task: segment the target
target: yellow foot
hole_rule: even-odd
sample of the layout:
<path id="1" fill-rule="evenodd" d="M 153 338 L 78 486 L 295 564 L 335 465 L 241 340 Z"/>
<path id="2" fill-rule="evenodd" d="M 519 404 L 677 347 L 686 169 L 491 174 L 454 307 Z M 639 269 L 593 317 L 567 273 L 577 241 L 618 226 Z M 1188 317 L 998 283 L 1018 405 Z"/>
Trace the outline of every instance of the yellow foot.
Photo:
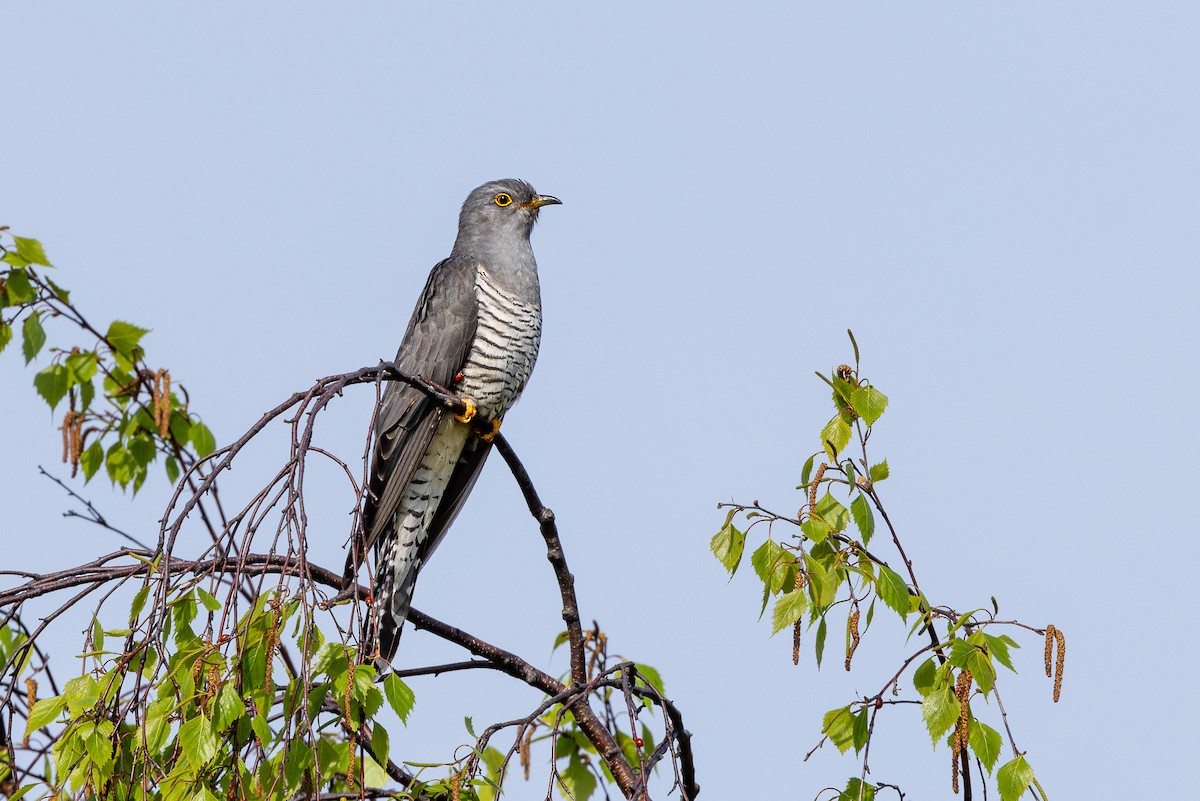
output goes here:
<path id="1" fill-rule="evenodd" d="M 495 419 L 490 422 L 490 431 L 481 434 L 480 437 L 484 442 L 491 443 L 498 434 L 501 426 L 501 419 Z"/>
<path id="2" fill-rule="evenodd" d="M 461 414 L 454 415 L 455 419 L 464 424 L 468 424 L 473 420 L 477 413 L 477 409 L 473 403 L 467 399 L 463 399 L 466 407 L 465 411 Z"/>

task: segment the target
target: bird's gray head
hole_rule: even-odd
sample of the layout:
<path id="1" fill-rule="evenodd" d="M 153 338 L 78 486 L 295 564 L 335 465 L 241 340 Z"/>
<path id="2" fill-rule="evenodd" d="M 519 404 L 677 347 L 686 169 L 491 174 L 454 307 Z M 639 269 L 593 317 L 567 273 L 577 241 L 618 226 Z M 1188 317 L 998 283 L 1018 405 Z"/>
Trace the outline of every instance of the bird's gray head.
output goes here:
<path id="1" fill-rule="evenodd" d="M 499 246 L 527 243 L 541 206 L 560 204 L 560 200 L 552 196 L 537 194 L 531 185 L 519 179 L 504 179 L 487 183 L 473 190 L 464 203 L 460 215 L 458 237 L 454 249 L 455 254 L 475 253 L 480 256 L 479 250 L 490 251 Z"/>

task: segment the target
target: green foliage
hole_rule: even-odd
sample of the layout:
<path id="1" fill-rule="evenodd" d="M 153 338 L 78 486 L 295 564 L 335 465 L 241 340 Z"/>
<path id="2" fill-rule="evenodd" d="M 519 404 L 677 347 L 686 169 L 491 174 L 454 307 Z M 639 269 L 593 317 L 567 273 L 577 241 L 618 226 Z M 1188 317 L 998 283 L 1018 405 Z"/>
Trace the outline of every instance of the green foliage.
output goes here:
<path id="1" fill-rule="evenodd" d="M 13 236 L 13 241 L 18 255 L 27 263 L 49 267 L 54 267 L 47 258 L 41 243 L 34 239 Z"/>
<path id="2" fill-rule="evenodd" d="M 885 564 L 877 564 L 876 568 L 878 572 L 877 585 L 877 591 L 880 598 L 887 606 L 898 613 L 905 620 L 910 609 L 909 596 L 909 588 L 902 577 Z"/>
<path id="3" fill-rule="evenodd" d="M 1013 672 L 1011 652 L 1019 644 L 999 629 L 992 608 L 962 613 L 929 602 L 917 584 L 916 574 L 899 545 L 899 535 L 886 513 L 876 485 L 891 477 L 887 459 L 872 459 L 869 451 L 878 438 L 877 426 L 889 405 L 888 397 L 860 374 L 858 347 L 854 346 L 854 366 L 842 365 L 831 374 L 819 376 L 831 389 L 834 415 L 819 433 L 820 449 L 803 463 L 800 482 L 801 508 L 796 516 L 776 514 L 759 505 L 721 504 L 727 511 L 723 526 L 712 541 L 713 552 L 732 576 L 746 547 L 753 548 L 751 561 L 762 588 L 762 614 L 773 599 L 770 635 L 794 626 L 817 628 L 812 647 L 818 669 L 822 664 L 830 625 L 845 628 L 845 666 L 850 671 L 854 654 L 871 627 L 876 600 L 896 613 L 925 644 L 907 657 L 879 691 L 825 713 L 819 731 L 841 752 L 862 752 L 871 736 L 873 716 L 885 713 L 907 674 L 917 698 L 900 701 L 920 703 L 922 723 L 935 748 L 949 741 L 954 749 L 969 748 L 991 774 L 1004 744 L 998 731 L 975 717 L 978 707 L 996 690 L 998 664 Z M 1000 768 L 996 777 L 1003 799 L 1014 798 L 1036 781 L 1023 757 Z M 840 794 L 840 799 L 873 799 L 876 789 L 854 777 Z M 792 527 L 792 537 L 779 539 L 780 527 Z M 889 537 L 876 538 L 879 525 L 885 526 Z M 756 547 L 755 528 L 767 534 Z M 866 604 L 865 625 L 859 613 Z M 746 528 L 738 529 L 739 516 Z"/>
<path id="4" fill-rule="evenodd" d="M 851 404 L 855 411 L 868 426 L 873 425 L 885 411 L 888 404 L 888 397 L 875 388 L 868 385 L 859 387 L 852 393 Z"/>
<path id="5" fill-rule="evenodd" d="M 40 269 L 51 265 L 40 242 L 31 238 L 13 237 L 7 246 L 0 238 L 1 261 L 8 267 L 0 276 L 0 352 L 13 338 L 16 327 L 20 326 L 22 355 L 27 365 L 43 354 L 48 342 L 47 320 L 73 321 L 85 339 L 49 347 L 50 362 L 34 376 L 34 388 L 54 412 L 65 402 L 68 407 L 62 422 L 67 455 L 65 460 L 91 480 L 103 465 L 110 480 L 118 486 L 138 491 L 147 479 L 150 466 L 163 457 L 165 473 L 173 484 L 187 468 L 216 449 L 215 437 L 205 424 L 189 413 L 182 391 L 172 391 L 168 373 L 148 367 L 141 342 L 149 330 L 120 320 L 109 323 L 103 335 L 69 301 L 69 292 L 41 274 Z M 99 376 L 103 403 L 96 403 Z"/>
<path id="6" fill-rule="evenodd" d="M 960 713 L 960 705 L 954 694 L 953 688 L 946 684 L 936 687 L 922 700 L 922 716 L 932 740 L 935 746 L 957 721 Z"/>
<path id="7" fill-rule="evenodd" d="M 710 548 L 724 566 L 731 576 L 736 572 L 741 560 L 745 543 L 745 534 L 732 525 L 731 521 L 734 514 L 731 513 L 722 529 L 711 539 Z"/>
<path id="8" fill-rule="evenodd" d="M 831 710 L 825 714 L 822 725 L 822 733 L 838 748 L 839 752 L 844 753 L 852 747 L 858 752 L 865 746 L 868 728 L 868 712 L 865 708 L 855 714 L 851 707 L 847 706 Z"/>
<path id="9" fill-rule="evenodd" d="M 777 600 L 773 614 L 772 635 L 791 626 L 802 618 L 808 604 L 808 596 L 804 590 L 793 590 L 784 594 Z"/>
<path id="10" fill-rule="evenodd" d="M 877 788 L 873 785 L 868 783 L 864 783 L 857 777 L 853 777 L 848 782 L 845 789 L 839 794 L 838 801 L 875 801 Z"/>
<path id="11" fill-rule="evenodd" d="M 25 318 L 22 328 L 22 335 L 23 339 L 22 350 L 26 365 L 32 361 L 40 352 L 46 340 L 46 335 L 41 323 L 40 311 L 35 310 Z"/>
<path id="12" fill-rule="evenodd" d="M 384 690 L 388 703 L 402 722 L 406 723 L 415 703 L 415 696 L 412 690 L 397 676 L 390 672 L 384 681 Z"/>
<path id="13" fill-rule="evenodd" d="M 1023 755 L 1018 756 L 1001 767 L 997 773 L 998 785 L 1002 801 L 1015 801 L 1023 795 L 1036 781 L 1033 770 Z"/>
<path id="14" fill-rule="evenodd" d="M 980 721 L 972 719 L 969 725 L 969 746 L 990 774 L 999 756 L 1002 746 L 1002 738 L 998 731 Z"/>
<path id="15" fill-rule="evenodd" d="M 858 493 L 851 504 L 851 510 L 857 527 L 861 535 L 863 544 L 868 546 L 874 534 L 875 523 L 869 500 L 866 495 Z"/>

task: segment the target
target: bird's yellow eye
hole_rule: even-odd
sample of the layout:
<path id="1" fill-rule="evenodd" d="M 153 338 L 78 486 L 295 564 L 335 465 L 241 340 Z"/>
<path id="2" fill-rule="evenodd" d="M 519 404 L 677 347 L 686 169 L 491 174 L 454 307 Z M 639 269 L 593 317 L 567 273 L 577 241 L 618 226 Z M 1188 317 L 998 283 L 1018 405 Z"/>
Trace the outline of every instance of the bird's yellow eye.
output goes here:
<path id="1" fill-rule="evenodd" d="M 499 193 L 494 198 L 494 203 L 500 207 L 507 207 L 513 203 L 512 197 L 506 193 Z"/>

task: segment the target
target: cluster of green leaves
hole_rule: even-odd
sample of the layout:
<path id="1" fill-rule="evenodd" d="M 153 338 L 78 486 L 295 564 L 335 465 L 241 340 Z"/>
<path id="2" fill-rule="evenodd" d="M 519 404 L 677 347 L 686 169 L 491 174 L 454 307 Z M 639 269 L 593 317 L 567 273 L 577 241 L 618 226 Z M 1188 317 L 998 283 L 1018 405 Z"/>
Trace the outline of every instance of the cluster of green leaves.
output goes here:
<path id="1" fill-rule="evenodd" d="M 920 694 L 924 721 L 935 745 L 943 738 L 953 750 L 965 710 L 954 690 L 959 674 L 969 670 L 972 689 L 965 713 L 969 748 L 990 774 L 998 761 L 1003 740 L 997 731 L 976 718 L 970 700 L 988 700 L 997 679 L 996 663 L 1015 672 L 1008 652 L 1019 645 L 1007 635 L 994 636 L 986 630 L 995 621 L 990 609 L 957 614 L 928 602 L 907 566 L 908 579 L 869 549 L 876 532 L 876 514 L 883 510 L 876 486 L 890 476 L 887 460 L 870 461 L 867 442 L 888 404 L 888 396 L 859 376 L 857 344 L 854 368 L 843 364 L 829 376 L 819 375 L 831 387 L 835 414 L 819 433 L 819 450 L 804 463 L 799 489 L 806 498 L 796 518 L 773 513 L 761 507 L 731 504 L 721 530 L 711 539 L 711 550 L 732 577 L 740 566 L 751 530 L 766 531 L 766 538 L 750 555 L 754 573 L 763 586 L 760 619 L 774 598 L 770 633 L 792 628 L 798 650 L 804 629 L 816 628 L 813 649 L 818 670 L 822 663 L 833 611 L 841 607 L 845 639 L 845 668 L 850 671 L 854 651 L 873 623 L 877 600 L 911 626 L 908 636 L 923 633 L 937 641 L 906 657 L 905 666 L 920 663 L 912 672 L 914 688 Z M 861 755 L 870 740 L 874 716 L 884 704 L 884 693 L 897 688 L 903 669 L 877 693 L 824 713 L 820 733 L 843 753 L 852 748 Z M 1016 799 L 1037 782 L 1024 756 L 1018 754 L 996 773 L 1002 801 Z M 873 799 L 876 787 L 855 776 L 848 783 L 841 799 Z M 780 526 L 788 532 L 785 540 L 775 537 Z M 897 552 L 898 563 L 904 566 L 903 552 Z M 922 662 L 919 656 L 927 651 L 933 654 Z"/>
<path id="2" fill-rule="evenodd" d="M 95 622 L 88 657 L 91 669 L 66 683 L 61 694 L 39 700 L 28 713 L 27 735 L 60 722 L 46 779 L 53 787 L 97 797 L 173 801 L 238 797 L 284 800 L 320 787 L 330 792 L 353 792 L 362 787 L 382 787 L 388 784 L 389 732 L 375 719 L 385 700 L 404 722 L 415 703 L 413 693 L 396 675 L 390 675 L 378 686 L 373 665 L 357 663 L 355 649 L 340 642 L 327 642 L 302 601 L 277 592 L 260 596 L 215 643 L 211 636 L 224 605 L 198 585 L 174 592 L 163 616 L 141 613 L 156 583 L 147 583 L 135 596 L 130 611 L 130 629 L 104 630 Z M 280 653 L 287 646 L 305 666 L 297 675 Z M 368 730 L 369 752 L 353 735 Z"/>
<path id="3" fill-rule="evenodd" d="M 45 323 L 53 319 L 67 319 L 87 337 L 80 343 L 50 347 L 50 364 L 36 374 L 33 385 L 53 411 L 66 400 L 69 411 L 63 422 L 68 458 L 90 480 L 103 466 L 112 483 L 138 491 L 147 478 L 149 466 L 162 454 L 167 477 L 173 484 L 196 457 L 204 457 L 215 448 L 215 439 L 207 426 L 187 409 L 186 392 L 167 391 L 161 372 L 149 370 L 141 342 L 148 330 L 116 319 L 101 333 L 71 304 L 69 292 L 41 272 L 53 268 L 40 241 L 0 233 L 0 261 L 6 266 L 0 276 L 0 352 L 11 342 L 18 327 L 21 333 L 21 352 L 27 365 L 40 355 L 48 340 Z"/>

